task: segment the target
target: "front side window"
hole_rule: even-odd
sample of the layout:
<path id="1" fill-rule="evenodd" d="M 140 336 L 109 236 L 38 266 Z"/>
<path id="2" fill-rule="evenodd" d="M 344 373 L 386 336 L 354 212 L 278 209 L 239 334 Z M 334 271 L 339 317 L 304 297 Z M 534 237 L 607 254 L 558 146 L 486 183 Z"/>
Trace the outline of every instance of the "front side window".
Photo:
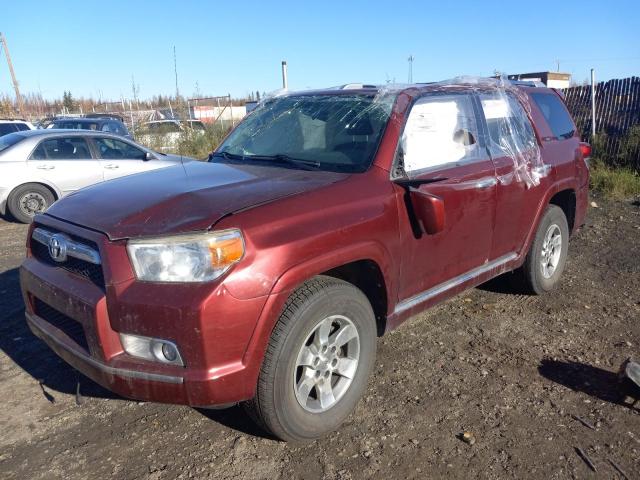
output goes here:
<path id="1" fill-rule="evenodd" d="M 412 107 L 401 138 L 401 150 L 405 173 L 410 174 L 441 166 L 448 167 L 464 162 L 479 160 L 484 158 L 478 144 L 478 129 L 471 96 L 464 94 L 454 95 L 433 95 L 424 97 L 417 100 Z"/>
<path id="2" fill-rule="evenodd" d="M 372 95 L 343 94 L 339 95 L 293 95 L 274 98 L 257 107 L 229 136 L 213 155 L 212 161 L 231 161 L 252 162 L 296 168 L 312 168 L 322 170 L 353 172 L 363 172 L 370 167 L 390 114 L 392 102 L 388 98 L 377 99 Z"/>
<path id="3" fill-rule="evenodd" d="M 109 159 L 113 160 L 118 159 L 127 159 L 144 160 L 146 157 L 146 152 L 126 142 L 110 138 L 96 138 L 95 142 L 101 159 Z"/>
<path id="4" fill-rule="evenodd" d="M 80 137 L 70 137 L 66 138 L 56 138 L 42 141 L 33 152 L 30 158 L 32 160 L 41 160 L 45 159 L 54 160 L 77 160 L 92 159 L 90 151 L 85 139 Z"/>
<path id="5" fill-rule="evenodd" d="M 554 93 L 533 93 L 530 95 L 542 113 L 554 136 L 559 140 L 571 138 L 575 132 L 575 128 L 572 120 L 558 95 Z"/>

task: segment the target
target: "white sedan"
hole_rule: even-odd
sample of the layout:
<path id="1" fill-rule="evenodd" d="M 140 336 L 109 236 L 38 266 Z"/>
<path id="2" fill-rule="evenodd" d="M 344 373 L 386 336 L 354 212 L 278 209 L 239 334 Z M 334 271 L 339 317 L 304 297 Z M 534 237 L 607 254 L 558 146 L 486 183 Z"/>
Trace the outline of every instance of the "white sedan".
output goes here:
<path id="1" fill-rule="evenodd" d="M 123 176 L 171 166 L 194 159 L 186 157 L 158 153 L 124 138 L 102 132 L 93 132 L 82 130 L 31 130 L 0 136 L 0 214 L 5 215 L 8 211 L 16 220 L 28 224 L 36 214 L 44 211 L 56 200 L 83 187 Z"/>

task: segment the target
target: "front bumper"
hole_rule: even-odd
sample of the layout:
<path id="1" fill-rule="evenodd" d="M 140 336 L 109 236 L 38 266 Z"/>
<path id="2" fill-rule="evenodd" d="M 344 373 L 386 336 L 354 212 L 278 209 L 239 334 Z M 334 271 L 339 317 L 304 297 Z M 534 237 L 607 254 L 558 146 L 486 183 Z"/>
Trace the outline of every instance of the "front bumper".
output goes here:
<path id="1" fill-rule="evenodd" d="M 63 359 L 85 375 L 110 390 L 125 397 L 142 400 L 198 406 L 226 405 L 251 398 L 255 391 L 260 355 L 247 355 L 255 327 L 263 313 L 266 296 L 241 301 L 228 293 L 223 284 L 213 284 L 197 287 L 150 284 L 135 281 L 129 273 L 128 266 L 117 264 L 122 252 L 100 234 L 54 220 L 40 218 L 39 226 L 55 228 L 69 234 L 89 239 L 99 245 L 104 268 L 105 288 L 100 287 L 73 273 L 53 265 L 48 265 L 31 256 L 25 259 L 20 270 L 20 280 L 26 308 L 26 320 L 32 332 L 46 343 Z M 122 332 L 172 340 L 177 344 L 185 361 L 185 367 L 141 360 L 124 353 L 118 334 Z M 80 326 L 86 342 L 82 343 L 39 311 L 39 305 L 44 305 Z"/>

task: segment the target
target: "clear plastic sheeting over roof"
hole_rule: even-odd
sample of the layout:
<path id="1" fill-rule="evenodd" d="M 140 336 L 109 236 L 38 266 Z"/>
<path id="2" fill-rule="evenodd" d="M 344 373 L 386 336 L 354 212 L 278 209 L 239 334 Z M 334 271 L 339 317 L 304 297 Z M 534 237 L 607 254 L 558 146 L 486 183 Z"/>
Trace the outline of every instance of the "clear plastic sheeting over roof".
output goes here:
<path id="1" fill-rule="evenodd" d="M 257 143 L 258 137 L 268 140 L 266 118 L 271 122 L 292 124 L 280 129 L 278 144 L 258 149 L 274 153 L 277 147 L 298 155 L 315 152 L 324 161 L 343 163 L 361 163 L 361 159 L 331 158 L 323 153 L 334 147 L 344 149 L 351 142 L 351 150 L 367 147 L 366 157 L 370 160 L 399 93 L 406 92 L 413 97 L 435 92 L 444 94 L 436 101 L 426 101 L 419 97 L 413 105 L 409 117 L 416 121 L 406 123 L 400 142 L 403 147 L 410 143 L 415 147 L 413 156 L 403 148 L 405 171 L 421 170 L 439 164 L 472 160 L 487 155 L 477 142 L 480 129 L 470 100 L 459 97 L 455 93 L 474 91 L 479 97 L 488 127 L 487 147 L 493 158 L 509 158 L 513 163 L 513 171 L 498 177 L 499 182 L 506 184 L 516 181 L 523 182 L 529 187 L 537 186 L 547 171 L 542 161 L 540 150 L 530 120 L 531 108 L 526 94 L 508 80 L 500 78 L 458 77 L 430 84 L 388 85 L 379 86 L 373 99 L 359 101 L 357 92 L 352 98 L 339 96 L 325 99 L 321 92 L 294 92 L 278 90 L 263 98 L 259 105 L 263 119 L 245 122 L 243 144 Z M 370 89 L 371 85 L 349 84 L 347 90 Z M 250 150 L 237 153 L 246 155 L 258 153 Z M 353 157 L 354 152 L 339 152 Z M 294 142 L 303 142 L 296 147 Z"/>

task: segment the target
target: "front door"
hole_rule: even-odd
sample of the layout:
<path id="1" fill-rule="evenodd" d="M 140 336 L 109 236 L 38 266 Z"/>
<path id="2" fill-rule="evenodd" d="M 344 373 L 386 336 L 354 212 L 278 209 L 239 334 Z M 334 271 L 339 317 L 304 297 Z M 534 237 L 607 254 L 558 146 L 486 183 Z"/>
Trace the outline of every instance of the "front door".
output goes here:
<path id="1" fill-rule="evenodd" d="M 94 137 L 93 139 L 104 173 L 105 180 L 107 180 L 164 167 L 169 164 L 155 158 L 147 160 L 145 151 L 126 141 L 117 139 L 110 137 Z"/>
<path id="2" fill-rule="evenodd" d="M 399 301 L 407 301 L 417 295 L 423 295 L 431 290 L 440 293 L 473 270 L 487 264 L 490 254 L 495 211 L 496 185 L 495 169 L 479 134 L 477 110 L 471 94 L 435 94 L 419 98 L 412 107 L 401 140 L 401 152 L 404 169 L 416 188 L 422 192 L 441 198 L 444 202 L 445 217 L 444 230 L 438 233 L 417 235 L 413 231 L 400 232 L 405 237 L 400 280 Z"/>

